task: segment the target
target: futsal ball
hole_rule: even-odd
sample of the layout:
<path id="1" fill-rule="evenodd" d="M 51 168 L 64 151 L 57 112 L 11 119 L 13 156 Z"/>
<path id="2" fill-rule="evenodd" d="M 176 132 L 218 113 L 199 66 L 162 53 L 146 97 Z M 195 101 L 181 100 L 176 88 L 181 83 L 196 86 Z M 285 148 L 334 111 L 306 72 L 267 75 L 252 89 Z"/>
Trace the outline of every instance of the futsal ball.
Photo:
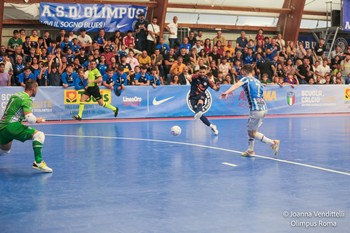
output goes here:
<path id="1" fill-rule="evenodd" d="M 177 136 L 181 134 L 181 128 L 179 126 L 175 125 L 176 126 L 172 126 L 171 129 L 171 133 L 173 136 Z"/>

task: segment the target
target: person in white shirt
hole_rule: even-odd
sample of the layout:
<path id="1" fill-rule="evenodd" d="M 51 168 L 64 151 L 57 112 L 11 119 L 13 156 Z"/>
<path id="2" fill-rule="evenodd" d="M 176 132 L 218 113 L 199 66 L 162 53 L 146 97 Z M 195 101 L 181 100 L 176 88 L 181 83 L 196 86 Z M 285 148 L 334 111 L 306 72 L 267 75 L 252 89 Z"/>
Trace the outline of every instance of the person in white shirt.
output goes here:
<path id="1" fill-rule="evenodd" d="M 325 82 L 325 76 L 326 74 L 331 72 L 331 70 L 328 64 L 328 60 L 327 59 L 323 59 L 322 64 L 323 65 L 318 65 L 316 68 L 315 72 L 317 76 L 317 80 L 318 80 L 320 84 L 324 84 Z"/>
<path id="2" fill-rule="evenodd" d="M 153 54 L 155 49 L 155 46 L 158 42 L 160 34 L 160 28 L 158 24 L 157 26 L 158 19 L 157 17 L 153 17 L 152 21 L 147 27 L 148 34 L 147 37 L 147 51 L 149 55 Z"/>
<path id="3" fill-rule="evenodd" d="M 81 47 L 85 49 L 87 51 L 85 52 L 90 52 L 92 45 L 92 38 L 88 35 L 86 33 L 86 29 L 82 29 L 80 30 L 80 34 L 77 38 L 80 43 Z"/>
<path id="4" fill-rule="evenodd" d="M 169 23 L 165 28 L 170 32 L 169 39 L 169 44 L 170 48 L 174 48 L 175 46 L 179 46 L 181 43 L 179 39 L 178 38 L 177 31 L 178 33 L 178 17 L 176 16 L 173 17 L 173 22 Z"/>

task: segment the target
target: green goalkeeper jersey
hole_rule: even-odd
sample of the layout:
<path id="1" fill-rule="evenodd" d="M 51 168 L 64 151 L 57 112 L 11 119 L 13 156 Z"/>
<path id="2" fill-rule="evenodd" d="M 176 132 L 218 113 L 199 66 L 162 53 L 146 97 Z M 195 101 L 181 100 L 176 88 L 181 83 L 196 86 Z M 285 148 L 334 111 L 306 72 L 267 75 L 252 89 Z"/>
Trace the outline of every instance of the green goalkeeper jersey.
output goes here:
<path id="1" fill-rule="evenodd" d="M 10 99 L 4 111 L 4 113 L 1 119 L 0 120 L 0 131 L 6 127 L 8 123 L 17 122 L 22 122 L 24 118 L 24 113 L 31 113 L 32 111 L 33 106 L 33 102 L 32 100 L 26 92 L 18 92 L 10 97 Z"/>

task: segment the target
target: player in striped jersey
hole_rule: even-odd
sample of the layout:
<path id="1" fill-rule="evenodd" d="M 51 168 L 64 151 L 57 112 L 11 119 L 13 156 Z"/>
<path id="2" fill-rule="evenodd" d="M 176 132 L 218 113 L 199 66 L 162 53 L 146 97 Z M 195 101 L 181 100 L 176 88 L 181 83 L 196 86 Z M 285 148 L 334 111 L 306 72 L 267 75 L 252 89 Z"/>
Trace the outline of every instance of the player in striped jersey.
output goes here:
<path id="1" fill-rule="evenodd" d="M 252 156 L 255 154 L 254 149 L 254 138 L 271 146 L 276 156 L 278 153 L 280 142 L 279 140 L 273 140 L 263 135 L 262 133 L 258 132 L 259 127 L 262 125 L 263 119 L 267 112 L 267 107 L 265 101 L 263 97 L 263 87 L 259 80 L 254 77 L 252 73 L 254 68 L 250 65 L 245 65 L 242 69 L 243 78 L 233 85 L 227 90 L 221 94 L 221 98 L 227 98 L 228 95 L 237 89 L 242 86 L 243 89 L 247 97 L 250 108 L 250 113 L 248 123 L 248 134 L 249 138 L 248 145 L 248 149 L 242 153 L 242 156 Z"/>

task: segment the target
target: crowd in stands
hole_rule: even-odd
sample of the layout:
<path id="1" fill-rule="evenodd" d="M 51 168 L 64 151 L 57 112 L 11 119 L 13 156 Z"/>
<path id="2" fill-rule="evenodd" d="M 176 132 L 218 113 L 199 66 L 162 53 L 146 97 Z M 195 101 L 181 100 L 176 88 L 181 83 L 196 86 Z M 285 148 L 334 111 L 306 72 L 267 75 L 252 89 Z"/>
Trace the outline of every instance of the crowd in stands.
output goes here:
<path id="1" fill-rule="evenodd" d="M 207 76 L 216 83 L 227 84 L 233 84 L 241 77 L 240 72 L 243 65 L 251 63 L 254 67 L 254 74 L 265 84 L 291 85 L 308 84 L 350 84 L 350 46 L 343 51 L 338 45 L 331 53 L 330 60 L 326 56 L 326 47 L 325 42 L 322 38 L 313 49 L 305 49 L 302 42 L 286 42 L 281 34 L 274 36 L 265 36 L 261 28 L 257 33 L 255 38 L 249 39 L 243 30 L 236 41 L 227 40 L 220 30 L 214 38 L 205 38 L 202 31 L 190 31 L 188 37 L 184 37 L 180 42 L 178 35 L 178 17 L 174 17 L 172 22 L 166 25 L 165 30 L 169 32 L 168 44 L 160 34 L 160 28 L 156 17 L 149 23 L 141 13 L 134 27 L 134 31 L 129 31 L 124 34 L 119 31 L 108 37 L 104 29 L 100 29 L 97 35 L 91 38 L 84 28 L 79 31 L 78 35 L 61 29 L 58 36 L 54 39 L 47 30 L 41 36 L 36 29 L 29 34 L 23 29 L 13 31 L 13 37 L 8 41 L 8 45 L 0 46 L 0 86 L 24 86 L 25 82 L 30 79 L 36 80 L 40 86 L 61 86 L 65 88 L 73 86 L 77 89 L 82 89 L 86 84 L 84 77 L 90 61 L 96 61 L 98 69 L 103 77 L 103 85 L 108 88 L 119 90 L 127 85 L 151 85 L 155 88 L 159 85 L 187 85 L 189 76 L 196 74 L 201 66 L 205 66 L 207 70 Z"/>

